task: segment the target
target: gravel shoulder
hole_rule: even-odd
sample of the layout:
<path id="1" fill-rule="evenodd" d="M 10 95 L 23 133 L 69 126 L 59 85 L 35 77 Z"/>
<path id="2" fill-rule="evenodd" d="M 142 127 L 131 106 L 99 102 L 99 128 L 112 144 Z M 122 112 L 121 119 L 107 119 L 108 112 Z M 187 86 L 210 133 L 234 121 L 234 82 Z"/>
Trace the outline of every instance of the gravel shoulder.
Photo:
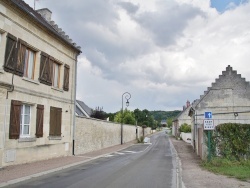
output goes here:
<path id="1" fill-rule="evenodd" d="M 210 172 L 200 167 L 201 161 L 201 159 L 195 154 L 191 145 L 180 140 L 176 140 L 175 138 L 170 136 L 170 141 L 171 139 L 172 143 L 176 150 L 181 161 L 182 174 L 182 180 L 186 188 L 250 188 L 250 182 L 242 181 L 236 179 L 221 175 L 218 175 Z"/>

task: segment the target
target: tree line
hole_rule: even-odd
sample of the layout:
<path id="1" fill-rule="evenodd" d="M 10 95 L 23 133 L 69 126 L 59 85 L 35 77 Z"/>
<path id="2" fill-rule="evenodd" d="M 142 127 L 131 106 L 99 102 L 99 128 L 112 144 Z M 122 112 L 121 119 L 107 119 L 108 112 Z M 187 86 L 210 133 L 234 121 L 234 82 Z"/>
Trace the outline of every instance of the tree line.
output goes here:
<path id="1" fill-rule="evenodd" d="M 153 129 L 155 129 L 162 126 L 161 122 L 162 120 L 166 120 L 167 124 L 167 126 L 171 126 L 172 124 L 172 120 L 181 112 L 177 110 L 173 111 L 150 111 L 146 109 L 142 110 L 138 109 L 138 108 L 133 111 L 131 111 L 126 108 L 123 111 L 121 110 L 115 113 L 108 113 L 104 112 L 102 108 L 97 107 L 94 111 L 93 109 L 91 117 L 94 118 L 105 120 L 109 120 L 110 121 L 119 123 L 123 122 L 124 124 L 128 124 L 142 126 L 150 127 Z"/>

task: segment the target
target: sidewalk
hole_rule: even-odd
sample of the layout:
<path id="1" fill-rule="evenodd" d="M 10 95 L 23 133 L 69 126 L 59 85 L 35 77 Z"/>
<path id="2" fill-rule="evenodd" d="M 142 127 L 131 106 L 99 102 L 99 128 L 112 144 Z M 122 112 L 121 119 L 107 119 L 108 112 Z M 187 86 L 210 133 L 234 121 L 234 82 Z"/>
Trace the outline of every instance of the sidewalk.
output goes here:
<path id="1" fill-rule="evenodd" d="M 204 170 L 200 167 L 201 161 L 201 159 L 195 154 L 191 145 L 180 140 L 177 140 L 173 137 L 171 136 L 169 137 L 172 143 L 176 150 L 181 163 L 181 177 L 184 184 L 185 185 L 181 188 L 187 187 L 185 188 L 249 188 L 250 186 L 250 182 L 246 182 L 238 180 L 233 178 L 229 178 L 225 176 L 221 175 L 217 175 L 205 170 L 204 168 Z"/>
<path id="2" fill-rule="evenodd" d="M 62 157 L 51 159 L 35 162 L 25 164 L 9 166 L 0 169 L 0 187 L 6 186 L 15 183 L 39 176 L 60 170 L 73 166 L 87 162 L 108 154 L 124 149 L 134 144 L 135 142 L 136 141 L 132 141 L 122 145 L 118 145 L 107 148 L 92 152 L 81 155 L 73 156 Z"/>

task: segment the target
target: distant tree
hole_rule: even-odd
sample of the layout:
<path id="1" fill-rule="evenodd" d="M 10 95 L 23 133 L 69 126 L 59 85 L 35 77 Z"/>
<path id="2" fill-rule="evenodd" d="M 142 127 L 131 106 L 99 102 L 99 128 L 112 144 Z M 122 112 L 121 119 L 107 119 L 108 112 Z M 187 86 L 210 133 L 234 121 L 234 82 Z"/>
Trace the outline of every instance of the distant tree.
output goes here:
<path id="1" fill-rule="evenodd" d="M 168 118 L 167 121 L 167 125 L 169 128 L 172 127 L 172 122 L 173 118 Z"/>
<path id="2" fill-rule="evenodd" d="M 121 123 L 122 120 L 124 124 L 128 124 L 135 125 L 136 121 L 135 118 L 134 113 L 126 109 L 122 112 L 124 113 L 122 115 L 121 111 L 117 113 L 116 114 L 114 118 L 115 123 L 116 122 Z"/>
<path id="3" fill-rule="evenodd" d="M 106 114 L 103 110 L 103 107 L 96 107 L 96 108 L 94 111 L 93 109 L 90 117 L 103 120 L 106 120 Z"/>

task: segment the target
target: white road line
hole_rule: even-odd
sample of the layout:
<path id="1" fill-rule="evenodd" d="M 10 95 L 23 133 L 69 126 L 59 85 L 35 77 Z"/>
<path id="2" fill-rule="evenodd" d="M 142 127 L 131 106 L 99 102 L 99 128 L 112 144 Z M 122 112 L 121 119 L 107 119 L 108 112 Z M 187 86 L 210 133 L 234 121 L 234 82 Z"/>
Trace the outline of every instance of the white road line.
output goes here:
<path id="1" fill-rule="evenodd" d="M 123 155 L 126 153 L 115 152 L 114 154 Z"/>

